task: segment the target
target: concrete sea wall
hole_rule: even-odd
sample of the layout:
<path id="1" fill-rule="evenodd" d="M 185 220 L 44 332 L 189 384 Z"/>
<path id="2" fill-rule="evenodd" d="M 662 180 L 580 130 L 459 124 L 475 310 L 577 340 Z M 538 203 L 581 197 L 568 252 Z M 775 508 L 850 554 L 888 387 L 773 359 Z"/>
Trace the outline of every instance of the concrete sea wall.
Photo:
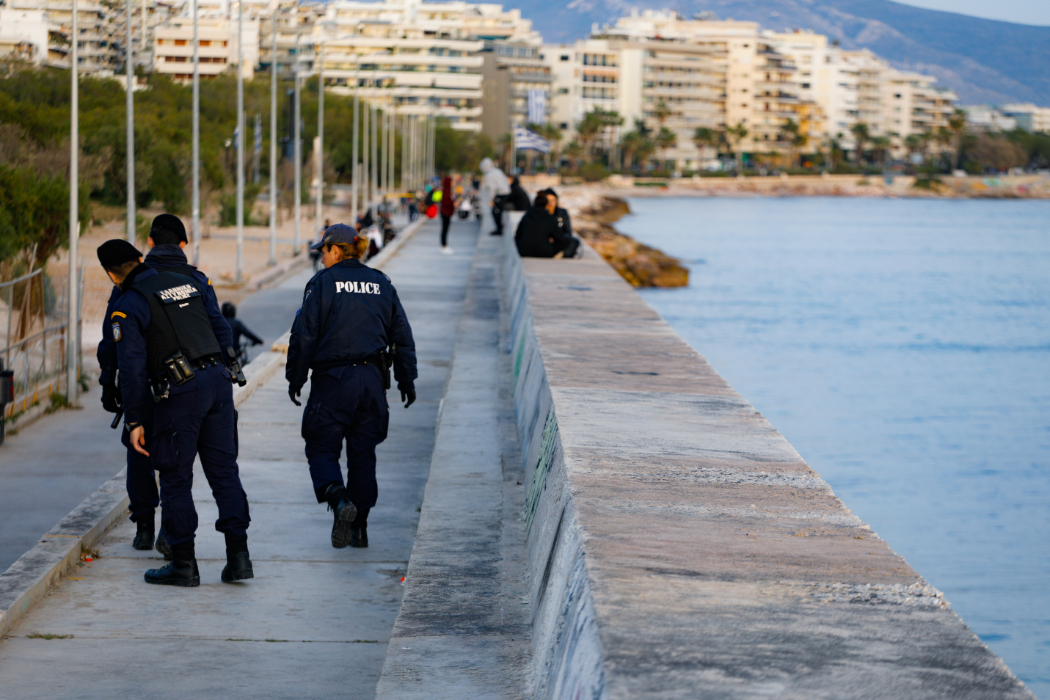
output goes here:
<path id="1" fill-rule="evenodd" d="M 589 248 L 583 260 L 519 259 L 507 235 L 504 276 L 505 301 L 512 314 L 510 346 L 516 417 L 523 455 L 534 683 L 536 698 L 1034 698 L 1029 691 L 952 611 L 944 597 L 855 516 L 776 430 Z"/>

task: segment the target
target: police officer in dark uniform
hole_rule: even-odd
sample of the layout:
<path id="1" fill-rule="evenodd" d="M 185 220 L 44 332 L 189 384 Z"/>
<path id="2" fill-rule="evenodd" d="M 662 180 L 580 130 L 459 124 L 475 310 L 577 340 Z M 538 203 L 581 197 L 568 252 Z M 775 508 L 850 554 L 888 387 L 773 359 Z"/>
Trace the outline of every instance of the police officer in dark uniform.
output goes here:
<path id="1" fill-rule="evenodd" d="M 416 355 L 411 329 L 394 287 L 386 275 L 363 264 L 361 259 L 368 249 L 368 239 L 349 226 L 338 224 L 329 227 L 315 248 L 323 250 L 324 269 L 309 281 L 292 327 L 286 369 L 290 398 L 295 404 L 311 369 L 311 392 L 303 415 L 302 434 L 316 498 L 335 512 L 331 538 L 333 547 L 367 547 L 367 517 L 378 496 L 375 447 L 387 437 L 389 414 L 385 390 L 389 384 L 389 361 L 392 357 L 394 375 L 406 408 L 415 401 Z M 345 440 L 347 452 L 348 473 L 345 487 L 339 461 Z"/>
<path id="2" fill-rule="evenodd" d="M 248 503 L 240 482 L 236 460 L 237 443 L 231 381 L 235 376 L 243 380 L 239 366 L 226 364 L 218 336 L 228 341 L 229 328 L 220 315 L 213 320 L 205 302 L 208 289 L 194 278 L 167 270 L 157 271 L 111 241 L 98 248 L 100 262 L 123 292 L 109 318 L 119 366 L 121 399 L 132 448 L 152 458 L 152 464 L 160 476 L 164 523 L 173 561 L 164 568 L 147 570 L 144 578 L 150 583 L 191 587 L 200 585 L 200 578 L 193 544 L 198 521 L 191 494 L 193 461 L 198 454 L 220 512 L 215 528 L 226 537 L 227 563 L 221 577 L 225 583 L 254 577 L 247 546 Z M 152 433 L 148 451 L 143 420 L 150 404 L 155 404 Z M 225 357 L 233 358 L 233 348 L 227 346 Z"/>
<path id="3" fill-rule="evenodd" d="M 151 460 L 131 446 L 129 430 L 123 429 L 121 440 L 127 450 L 126 486 L 129 497 L 130 518 L 138 527 L 132 546 L 140 551 L 155 548 L 167 558 L 171 557 L 171 550 L 163 524 L 154 541 L 155 523 L 155 510 L 160 502 Z M 161 271 L 166 270 L 192 277 L 206 288 L 205 301 L 209 316 L 213 320 L 220 316 L 215 292 L 208 277 L 190 265 L 182 249 L 188 244 L 184 225 L 179 218 L 169 214 L 161 214 L 153 220 L 148 243 L 151 250 L 145 260 L 147 265 Z M 124 293 L 118 285 L 113 287 L 103 324 L 102 339 L 96 352 L 101 370 L 102 400 L 104 409 L 113 413 L 122 413 L 120 391 L 116 384 L 117 370 L 117 354 L 110 321 L 116 302 Z M 117 239 L 104 244 L 112 255 L 128 257 L 139 255 L 137 249 L 126 241 Z M 153 406 L 147 405 L 142 421 L 147 442 L 144 448 L 148 451 L 152 428 Z M 221 347 L 229 346 L 228 336 L 220 327 L 218 337 Z"/>

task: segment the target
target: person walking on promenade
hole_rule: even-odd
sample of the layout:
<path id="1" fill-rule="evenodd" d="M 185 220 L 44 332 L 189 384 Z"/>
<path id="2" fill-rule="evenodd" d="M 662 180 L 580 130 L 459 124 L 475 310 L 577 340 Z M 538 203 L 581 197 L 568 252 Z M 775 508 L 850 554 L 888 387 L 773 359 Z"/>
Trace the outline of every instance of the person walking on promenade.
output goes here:
<path id="1" fill-rule="evenodd" d="M 145 572 L 146 583 L 191 587 L 201 584 L 194 546 L 197 518 L 192 498 L 192 469 L 198 453 L 220 513 L 215 528 L 226 536 L 227 562 L 221 577 L 225 583 L 254 577 L 247 546 L 247 530 L 250 520 L 247 500 L 240 481 L 236 459 L 237 441 L 231 382 L 240 374 L 239 367 L 225 366 L 222 345 L 226 345 L 226 357 L 233 357 L 228 325 L 219 314 L 216 319 L 209 313 L 207 288 L 194 278 L 167 270 L 153 269 L 119 241 L 109 241 L 98 248 L 98 259 L 113 282 L 123 290 L 109 318 L 118 361 L 121 400 L 132 447 L 149 458 L 160 477 L 164 524 L 173 562 L 161 568 Z M 153 427 L 148 451 L 144 420 L 150 404 L 154 405 Z"/>
<path id="2" fill-rule="evenodd" d="M 495 228 L 490 235 L 503 235 L 503 214 L 506 198 L 511 192 L 508 179 L 502 170 L 495 165 L 491 158 L 482 158 L 479 166 L 483 176 L 481 188 L 481 197 L 483 206 L 487 203 L 491 210 L 494 221 Z"/>
<path id="3" fill-rule="evenodd" d="M 452 191 L 452 179 L 448 176 L 444 176 L 442 183 L 442 194 L 440 202 L 439 211 L 442 223 L 441 228 L 441 252 L 444 254 L 451 254 L 454 252 L 448 245 L 448 233 L 451 221 L 456 212 L 456 201 Z"/>
<path id="4" fill-rule="evenodd" d="M 127 450 L 126 486 L 129 496 L 131 519 L 138 528 L 132 546 L 140 551 L 154 549 L 169 559 L 171 552 L 163 522 L 154 542 L 155 524 L 155 511 L 159 504 L 159 496 L 151 460 L 131 446 L 129 430 L 123 429 L 120 438 Z M 153 220 L 147 241 L 150 251 L 145 260 L 145 264 L 160 271 L 170 271 L 193 278 L 206 290 L 204 302 L 210 318 L 215 324 L 220 316 L 215 291 L 208 277 L 189 264 L 183 250 L 187 243 L 185 227 L 179 218 L 169 214 L 161 214 Z M 96 351 L 101 371 L 99 380 L 102 387 L 102 401 L 104 409 L 112 413 L 122 413 L 120 391 L 116 383 L 118 362 L 111 318 L 116 302 L 124 294 L 119 286 L 114 286 L 103 323 L 102 338 Z M 113 253 L 141 258 L 137 250 L 128 241 L 107 243 Z M 146 438 L 145 450 L 149 451 L 149 442 L 152 436 L 153 406 L 147 405 L 142 419 Z"/>
<path id="5" fill-rule="evenodd" d="M 232 336 L 232 345 L 237 353 L 242 365 L 247 363 L 247 358 L 242 356 L 242 351 L 241 344 L 242 336 L 248 339 L 252 346 L 256 346 L 262 344 L 263 340 L 251 331 L 240 319 L 236 318 L 236 306 L 231 302 L 227 302 L 222 303 L 221 312 L 230 327 Z"/>
<path id="6" fill-rule="evenodd" d="M 321 243 L 325 268 L 312 278 L 304 290 L 303 302 L 292 325 L 286 368 L 290 399 L 299 407 L 298 397 L 310 373 L 311 389 L 302 420 L 302 435 L 317 503 L 326 503 L 335 515 L 330 539 L 333 547 L 368 547 L 367 518 L 378 497 L 375 447 L 387 437 L 389 413 L 385 390 L 389 387 L 390 350 L 396 382 L 406 409 L 415 401 L 416 357 L 411 328 L 393 285 L 385 275 L 364 265 L 360 260 L 367 250 L 368 239 L 342 223 L 330 227 Z M 339 461 L 345 440 L 347 453 L 347 476 L 345 487 Z"/>

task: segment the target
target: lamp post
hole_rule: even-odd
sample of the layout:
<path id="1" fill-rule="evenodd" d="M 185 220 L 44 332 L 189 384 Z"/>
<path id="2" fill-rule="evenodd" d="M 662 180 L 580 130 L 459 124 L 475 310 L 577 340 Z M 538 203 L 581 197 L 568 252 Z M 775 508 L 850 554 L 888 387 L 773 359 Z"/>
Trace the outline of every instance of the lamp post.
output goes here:
<path id="1" fill-rule="evenodd" d="M 294 119 L 293 132 L 294 154 L 294 184 L 293 205 L 294 227 L 293 255 L 298 255 L 300 251 L 301 229 L 301 181 L 302 177 L 301 166 L 302 160 L 301 145 L 301 102 L 299 69 L 300 61 L 300 28 L 298 20 L 298 14 L 296 13 L 296 27 L 295 62 L 293 71 L 294 91 Z"/>
<path id="2" fill-rule="evenodd" d="M 77 0 L 72 0 L 71 83 L 70 169 L 69 189 L 70 193 L 69 241 L 68 306 L 66 357 L 67 390 L 66 397 L 69 404 L 75 405 L 78 395 L 78 348 L 79 340 L 77 331 L 78 285 L 76 263 L 78 256 L 79 217 L 78 206 L 79 107 L 78 102 L 78 41 L 79 33 Z"/>
<path id="3" fill-rule="evenodd" d="M 376 96 L 373 94 L 373 99 L 370 104 L 370 108 L 372 112 L 371 129 L 371 161 L 372 167 L 371 178 L 372 196 L 373 202 L 376 206 L 375 214 L 378 214 L 378 203 L 374 201 L 379 198 L 379 171 L 378 148 L 378 129 L 379 113 L 376 102 Z"/>
<path id="4" fill-rule="evenodd" d="M 132 0 L 126 0 L 126 32 L 127 36 L 126 63 L 126 163 L 127 182 L 126 235 L 128 241 L 134 245 L 136 237 L 135 178 L 134 119 L 134 106 L 133 89 L 134 79 L 133 56 L 133 35 L 131 5 Z"/>
<path id="5" fill-rule="evenodd" d="M 354 58 L 354 65 L 353 120 L 352 147 L 352 171 L 351 208 L 351 217 L 355 222 L 358 213 L 359 169 L 358 165 L 359 149 L 359 60 L 355 49 Z"/>
<path id="6" fill-rule="evenodd" d="M 270 149 L 269 216 L 270 239 L 268 265 L 273 267 L 276 263 L 276 230 L 277 208 L 277 63 L 277 37 L 278 27 L 277 22 L 278 10 L 275 6 L 273 14 L 271 52 L 271 80 Z"/>
<path id="7" fill-rule="evenodd" d="M 193 239 L 192 260 L 193 265 L 199 265 L 200 243 L 200 145 L 199 122 L 200 95 L 199 74 L 199 28 L 197 0 L 193 0 L 191 7 L 193 15 L 193 63 L 192 96 L 192 185 L 191 226 Z"/>
<path id="8" fill-rule="evenodd" d="M 324 39 L 320 44 L 320 58 L 318 76 L 318 137 L 317 170 L 316 175 L 317 179 L 316 216 L 315 227 L 319 232 L 323 224 L 323 159 L 324 137 L 324 63 L 325 59 L 324 46 Z"/>
<path id="9" fill-rule="evenodd" d="M 245 184 L 244 179 L 244 104 L 243 81 L 243 43 L 242 39 L 243 11 L 243 0 L 238 3 L 237 48 L 237 114 L 236 163 L 237 186 L 236 199 L 236 274 L 235 281 L 239 283 L 243 282 L 243 251 L 244 191 Z"/>
<path id="10" fill-rule="evenodd" d="M 363 115 L 362 136 L 363 140 L 362 147 L 362 181 L 363 207 L 370 211 L 371 209 L 371 174 L 369 158 L 370 152 L 370 117 L 371 111 L 370 102 L 364 105 Z"/>

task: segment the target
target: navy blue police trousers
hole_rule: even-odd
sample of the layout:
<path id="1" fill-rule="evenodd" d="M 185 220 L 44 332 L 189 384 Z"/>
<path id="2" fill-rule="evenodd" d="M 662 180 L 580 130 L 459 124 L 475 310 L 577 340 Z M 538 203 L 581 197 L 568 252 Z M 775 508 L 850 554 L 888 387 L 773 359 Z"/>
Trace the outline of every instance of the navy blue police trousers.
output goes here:
<path id="1" fill-rule="evenodd" d="M 372 508 L 379 494 L 376 479 L 376 446 L 386 439 L 389 422 L 389 411 L 379 369 L 371 365 L 350 365 L 312 373 L 310 394 L 303 414 L 302 435 L 306 444 L 305 451 L 315 492 L 318 502 L 325 502 L 327 488 L 333 484 L 343 485 L 340 458 L 345 441 L 347 456 L 346 495 L 357 508 Z"/>
<path id="2" fill-rule="evenodd" d="M 237 427 L 232 395 L 232 387 L 225 369 L 219 365 L 195 370 L 195 377 L 184 384 L 170 388 L 170 397 L 156 404 L 151 454 L 153 465 L 159 475 L 163 503 L 162 518 L 169 543 L 174 546 L 194 540 L 198 522 L 192 496 L 193 465 L 197 454 L 217 505 L 219 516 L 215 524 L 217 531 L 239 537 L 245 535 L 250 521 L 247 499 L 241 484 L 237 462 Z"/>
<path id="3" fill-rule="evenodd" d="M 130 519 L 134 522 L 141 520 L 153 521 L 155 511 L 159 504 L 159 496 L 151 458 L 141 454 L 132 447 L 130 441 L 130 432 L 126 427 L 122 430 L 121 441 L 127 450 L 126 486 L 129 498 Z M 143 424 L 146 439 L 145 450 L 150 453 L 153 428 L 153 411 L 151 406 L 145 413 Z"/>

